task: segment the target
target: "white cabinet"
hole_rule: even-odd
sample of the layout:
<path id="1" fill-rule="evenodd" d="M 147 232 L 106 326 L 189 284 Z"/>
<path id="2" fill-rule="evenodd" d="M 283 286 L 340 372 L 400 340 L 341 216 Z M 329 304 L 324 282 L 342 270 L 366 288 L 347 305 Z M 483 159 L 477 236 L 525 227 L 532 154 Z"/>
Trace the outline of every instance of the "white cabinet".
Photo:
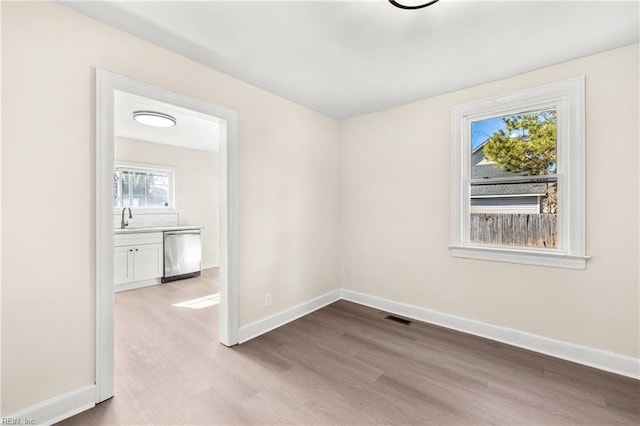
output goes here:
<path id="1" fill-rule="evenodd" d="M 133 250 L 133 246 L 114 247 L 114 271 L 113 280 L 115 285 L 132 282 L 134 279 Z"/>
<path id="2" fill-rule="evenodd" d="M 163 274 L 163 243 L 158 244 L 148 244 L 133 246 L 133 280 L 138 281 L 156 278 L 160 278 Z"/>
<path id="3" fill-rule="evenodd" d="M 153 233 L 143 233 L 115 234 L 114 239 L 114 272 L 113 277 L 115 291 L 132 289 L 160 283 L 160 279 L 163 274 L 163 235 L 160 231 Z"/>

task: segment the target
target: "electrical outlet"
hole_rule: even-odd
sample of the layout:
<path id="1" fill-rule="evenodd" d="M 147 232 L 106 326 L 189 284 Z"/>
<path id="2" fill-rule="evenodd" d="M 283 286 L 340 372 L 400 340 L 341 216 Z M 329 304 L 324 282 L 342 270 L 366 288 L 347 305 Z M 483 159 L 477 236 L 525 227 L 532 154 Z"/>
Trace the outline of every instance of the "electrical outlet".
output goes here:
<path id="1" fill-rule="evenodd" d="M 265 294 L 265 306 L 270 306 L 272 303 L 272 294 L 269 292 Z"/>

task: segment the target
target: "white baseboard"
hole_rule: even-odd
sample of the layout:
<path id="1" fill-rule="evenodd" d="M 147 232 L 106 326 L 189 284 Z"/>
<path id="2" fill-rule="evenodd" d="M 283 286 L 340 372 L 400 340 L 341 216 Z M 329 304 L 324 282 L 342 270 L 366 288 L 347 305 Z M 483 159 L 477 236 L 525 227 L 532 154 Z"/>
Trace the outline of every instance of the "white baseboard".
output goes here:
<path id="1" fill-rule="evenodd" d="M 147 280 L 137 281 L 129 283 L 114 285 L 114 293 L 136 289 L 161 284 L 161 278 L 155 278 Z"/>
<path id="2" fill-rule="evenodd" d="M 337 289 L 286 310 L 264 318 L 240 327 L 238 331 L 239 343 L 243 343 L 306 315 L 341 299 L 341 290 Z"/>
<path id="3" fill-rule="evenodd" d="M 498 326 L 421 307 L 403 303 L 346 289 L 337 289 L 286 310 L 240 327 L 238 331 L 240 344 L 245 342 L 315 311 L 325 306 L 342 299 L 391 313 L 508 344 L 636 379 L 640 379 L 640 359 L 616 353 L 554 339 L 510 328 Z M 95 406 L 96 396 L 96 385 L 88 385 L 33 405 L 2 417 L 15 424 L 51 425 Z"/>
<path id="4" fill-rule="evenodd" d="M 91 408 L 95 406 L 96 396 L 96 385 L 88 385 L 35 404 L 13 413 L 2 416 L 3 424 L 38 425 L 51 425 Z"/>
<path id="5" fill-rule="evenodd" d="M 220 266 L 219 263 L 213 263 L 209 264 L 203 264 L 202 269 L 217 268 Z"/>
<path id="6" fill-rule="evenodd" d="M 485 323 L 475 320 L 444 313 L 417 306 L 394 301 L 354 291 L 342 289 L 342 299 L 410 318 L 486 338 L 577 363 L 640 380 L 640 359 L 629 356 L 559 340 L 505 327 Z"/>

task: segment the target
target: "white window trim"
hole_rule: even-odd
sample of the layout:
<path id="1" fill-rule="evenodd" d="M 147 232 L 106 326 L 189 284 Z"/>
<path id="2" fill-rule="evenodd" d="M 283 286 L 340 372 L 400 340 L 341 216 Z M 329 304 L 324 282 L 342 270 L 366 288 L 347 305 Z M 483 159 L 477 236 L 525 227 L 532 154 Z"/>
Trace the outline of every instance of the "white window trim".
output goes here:
<path id="1" fill-rule="evenodd" d="M 119 161 L 115 161 L 114 165 L 114 169 L 122 169 L 134 171 L 155 171 L 169 174 L 170 202 L 170 207 L 131 207 L 131 210 L 139 213 L 172 213 L 177 211 L 176 202 L 175 186 L 176 176 L 176 168 L 171 166 L 129 162 Z M 114 207 L 114 212 L 119 214 L 122 210 L 122 207 Z"/>
<path id="2" fill-rule="evenodd" d="M 585 140 L 584 76 L 574 78 L 497 97 L 452 107 L 451 196 L 451 242 L 450 249 L 452 256 L 476 259 L 576 269 L 585 269 L 587 257 L 585 252 Z M 559 248 L 549 249 L 528 248 L 497 245 L 486 245 L 469 242 L 470 178 L 471 145 L 470 130 L 473 121 L 553 107 L 558 111 L 557 151 L 558 155 L 557 172 L 559 186 L 558 195 L 559 219 L 558 226 Z"/>

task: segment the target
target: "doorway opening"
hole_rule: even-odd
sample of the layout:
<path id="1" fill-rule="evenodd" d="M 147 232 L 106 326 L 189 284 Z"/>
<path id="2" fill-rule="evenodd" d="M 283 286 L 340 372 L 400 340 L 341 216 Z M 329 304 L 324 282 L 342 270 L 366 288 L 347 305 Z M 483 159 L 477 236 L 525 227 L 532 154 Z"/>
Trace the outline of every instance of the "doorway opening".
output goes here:
<path id="1" fill-rule="evenodd" d="M 121 169 L 116 171 L 115 145 L 116 141 L 115 122 L 116 104 L 124 97 L 133 102 L 143 99 L 151 103 L 173 106 L 176 110 L 189 111 L 187 115 L 210 125 L 203 143 L 218 146 L 218 157 L 219 253 L 212 255 L 210 246 L 206 249 L 208 267 L 217 256 L 219 295 L 205 295 L 199 306 L 219 302 L 219 320 L 218 339 L 223 345 L 230 346 L 238 343 L 237 266 L 237 114 L 227 109 L 202 101 L 103 70 L 96 70 L 96 392 L 96 403 L 114 396 L 114 371 L 115 367 L 114 346 L 114 279 L 122 286 L 121 277 L 114 277 L 114 228 L 125 228 L 129 218 L 116 222 L 114 206 L 135 203 L 151 207 L 137 211 L 148 214 L 138 215 L 136 225 L 155 224 L 160 225 L 170 223 L 179 226 L 175 213 L 173 181 L 166 172 L 148 172 L 143 176 L 134 174 L 150 164 L 133 164 L 120 161 Z M 140 180 L 151 179 L 157 187 L 151 193 L 155 196 L 135 197 L 129 192 L 124 196 L 123 184 L 115 178 L 121 172 L 124 180 L 136 177 Z M 146 242 L 147 256 L 157 256 L 159 243 Z M 139 276 L 136 284 L 154 284 L 155 276 L 151 270 L 151 276 Z M 202 276 L 211 278 L 212 272 L 205 268 Z M 133 141 L 129 143 L 128 148 L 135 144 L 135 134 Z M 144 145 L 136 148 L 144 150 Z M 129 185 L 129 191 L 134 187 Z"/>

